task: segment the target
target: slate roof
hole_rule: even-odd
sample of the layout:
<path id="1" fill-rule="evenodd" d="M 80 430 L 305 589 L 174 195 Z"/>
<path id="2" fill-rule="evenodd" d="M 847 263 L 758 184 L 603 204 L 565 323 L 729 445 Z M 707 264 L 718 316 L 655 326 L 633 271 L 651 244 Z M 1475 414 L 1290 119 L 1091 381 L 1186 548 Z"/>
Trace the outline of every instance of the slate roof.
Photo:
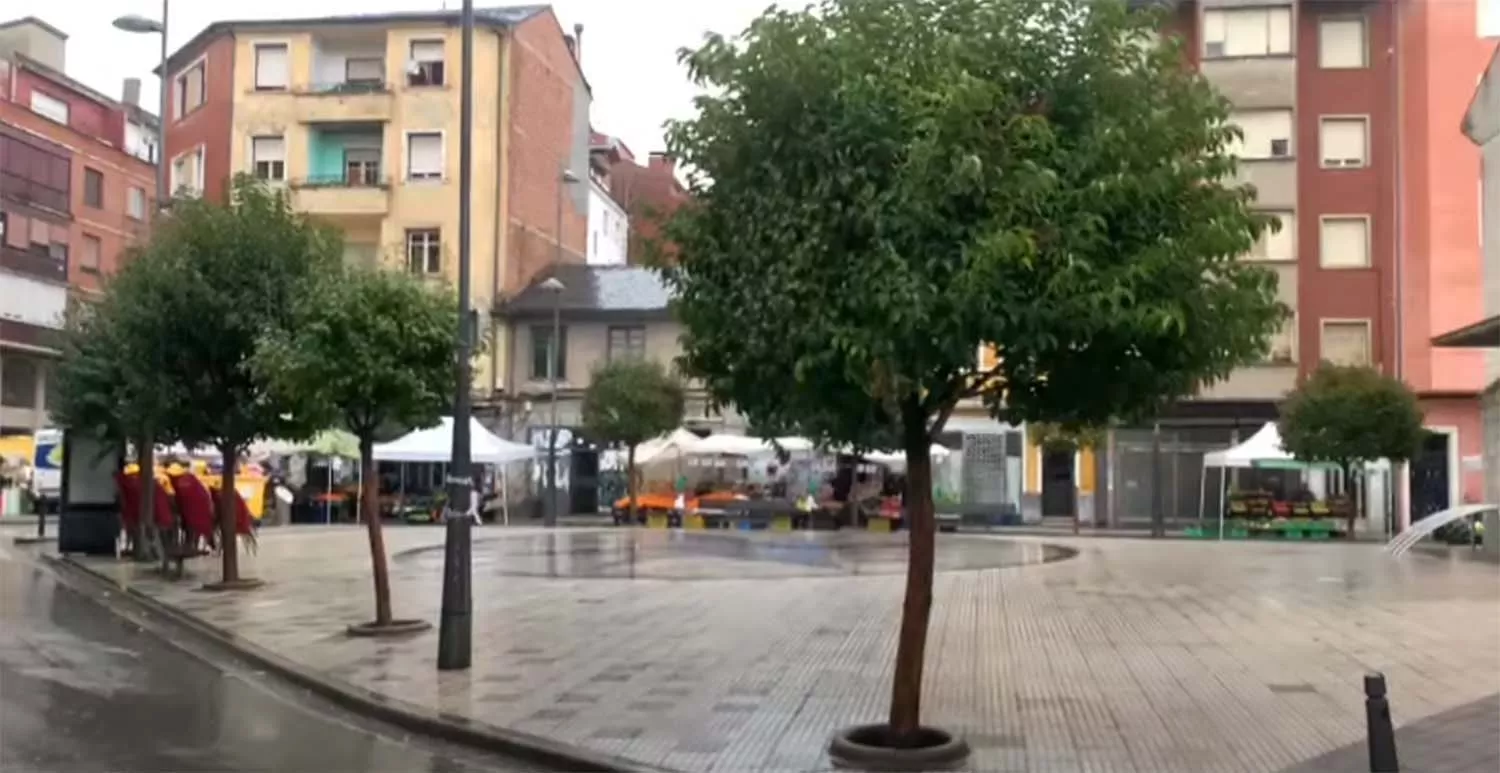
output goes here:
<path id="1" fill-rule="evenodd" d="M 505 316 L 520 317 L 551 315 L 555 303 L 565 316 L 618 316 L 665 317 L 669 315 L 670 291 L 656 270 L 639 266 L 593 266 L 574 264 L 559 264 L 545 269 L 522 291 L 501 305 L 498 311 Z M 557 299 L 540 285 L 552 276 L 560 280 L 565 288 Z"/>

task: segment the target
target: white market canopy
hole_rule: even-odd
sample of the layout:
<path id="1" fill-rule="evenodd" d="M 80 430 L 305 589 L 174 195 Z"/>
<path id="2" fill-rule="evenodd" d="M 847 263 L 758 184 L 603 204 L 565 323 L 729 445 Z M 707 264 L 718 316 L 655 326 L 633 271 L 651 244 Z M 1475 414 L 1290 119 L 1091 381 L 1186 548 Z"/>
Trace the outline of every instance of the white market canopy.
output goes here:
<path id="1" fill-rule="evenodd" d="M 873 463 L 889 466 L 901 466 L 906 464 L 906 455 L 904 451 L 876 450 L 862 454 L 861 457 Z M 941 461 L 946 459 L 951 453 L 950 449 L 938 444 L 932 444 L 929 449 L 930 458 L 934 461 Z"/>
<path id="2" fill-rule="evenodd" d="M 700 439 L 681 450 L 684 454 L 694 456 L 756 456 L 774 454 L 777 446 L 790 453 L 811 451 L 814 447 L 812 442 L 804 438 L 787 436 L 775 438 L 775 445 L 770 441 L 758 438 L 737 435 L 717 434 Z"/>
<path id="3" fill-rule="evenodd" d="M 1232 447 L 1204 454 L 1203 467 L 1240 468 L 1249 468 L 1259 466 L 1274 466 L 1292 464 L 1296 462 L 1295 458 L 1283 448 L 1276 424 L 1268 422 L 1250 438 Z"/>
<path id="4" fill-rule="evenodd" d="M 679 428 L 669 433 L 640 444 L 636 449 L 636 464 L 641 465 L 649 463 L 659 458 L 667 458 L 687 452 L 701 442 L 701 438 L 686 429 Z"/>
<path id="5" fill-rule="evenodd" d="M 381 461 L 446 463 L 450 461 L 454 421 L 453 417 L 443 417 L 437 426 L 416 430 L 389 443 L 377 444 L 374 448 L 374 458 Z M 472 463 L 497 465 L 534 458 L 538 453 L 532 446 L 504 440 L 484 428 L 477 420 L 470 418 L 470 439 L 471 459 Z"/>

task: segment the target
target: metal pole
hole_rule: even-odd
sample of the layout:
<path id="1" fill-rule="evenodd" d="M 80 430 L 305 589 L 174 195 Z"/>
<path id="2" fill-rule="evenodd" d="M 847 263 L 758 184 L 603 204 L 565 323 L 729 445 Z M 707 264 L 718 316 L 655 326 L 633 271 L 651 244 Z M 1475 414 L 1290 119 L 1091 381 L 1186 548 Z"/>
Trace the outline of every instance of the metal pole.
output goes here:
<path id="1" fill-rule="evenodd" d="M 473 44 L 474 22 L 473 0 L 462 0 L 461 100 L 459 168 L 459 250 L 458 283 L 459 320 L 455 351 L 457 382 L 454 400 L 452 446 L 447 476 L 448 500 L 445 515 L 445 553 L 437 664 L 439 670 L 459 670 L 470 668 L 472 643 L 471 520 L 467 515 L 471 484 L 469 423 L 471 419 L 470 392 L 470 297 L 473 79 Z"/>
<path id="2" fill-rule="evenodd" d="M 160 77 L 159 92 L 158 140 L 156 166 L 155 196 L 158 210 L 164 209 L 169 198 L 167 173 L 168 169 L 166 146 L 166 130 L 168 123 L 170 73 L 168 67 L 169 0 L 163 0 L 161 14 Z"/>
<path id="3" fill-rule="evenodd" d="M 558 359 L 560 355 L 560 293 L 554 293 L 553 302 L 553 319 L 552 330 L 549 342 L 549 379 L 551 395 L 550 406 L 548 453 L 548 506 L 545 512 L 545 526 L 555 527 L 558 503 L 557 474 L 558 376 Z"/>

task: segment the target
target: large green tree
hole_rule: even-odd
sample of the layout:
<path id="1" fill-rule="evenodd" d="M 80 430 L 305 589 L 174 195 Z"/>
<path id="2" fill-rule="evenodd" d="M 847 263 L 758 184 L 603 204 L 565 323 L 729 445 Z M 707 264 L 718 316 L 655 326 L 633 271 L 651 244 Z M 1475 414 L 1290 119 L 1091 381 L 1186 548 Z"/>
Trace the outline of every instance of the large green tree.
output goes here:
<path id="1" fill-rule="evenodd" d="M 1253 191 L 1236 185 L 1228 103 L 1187 66 L 1180 40 L 1155 34 L 1163 17 L 1115 1 L 825 0 L 802 12 L 770 9 L 736 38 L 713 35 L 681 57 L 703 91 L 695 116 L 669 126 L 669 150 L 690 169 L 691 198 L 666 229 L 678 262 L 664 269 L 686 330 L 684 365 L 716 395 L 764 426 L 794 427 L 822 442 L 870 447 L 872 432 L 899 425 L 909 467 L 910 554 L 888 730 L 895 745 L 918 744 L 923 660 L 931 603 L 935 540 L 929 445 L 960 401 L 976 397 L 1006 421 L 1046 420 L 1071 429 L 1135 418 L 1261 357 L 1284 315 L 1271 273 L 1238 260 L 1274 222 L 1252 209 Z M 975 350 L 982 341 L 995 345 L 999 363 L 978 372 Z"/>
<path id="2" fill-rule="evenodd" d="M 297 395 L 272 394 L 265 378 L 250 365 L 262 338 L 291 325 L 300 294 L 315 280 L 338 272 L 343 251 L 339 234 L 293 211 L 284 193 L 273 191 L 249 177 L 239 176 L 224 203 L 188 198 L 175 201 L 170 216 L 161 218 L 143 252 L 143 258 L 160 262 L 169 279 L 151 307 L 132 311 L 149 317 L 151 331 L 170 346 L 172 355 L 162 366 L 161 374 L 182 398 L 175 403 L 174 433 L 189 446 L 213 445 L 222 453 L 226 492 L 231 489 L 241 453 L 251 441 L 263 437 L 297 439 L 319 428 L 317 411 Z M 229 589 L 254 586 L 256 582 L 239 578 L 234 498 L 222 496 L 217 514 L 222 546 L 222 582 L 213 587 Z"/>
<path id="3" fill-rule="evenodd" d="M 627 484 L 630 522 L 634 524 L 637 510 L 636 450 L 639 444 L 673 430 L 681 424 L 684 412 L 685 394 L 682 383 L 659 362 L 641 359 L 619 359 L 608 363 L 594 372 L 582 406 L 582 422 L 595 438 L 607 443 L 624 445 L 627 449 Z"/>
<path id="4" fill-rule="evenodd" d="M 270 394 L 302 408 L 327 424 L 341 426 L 358 438 L 362 476 L 361 512 L 368 529 L 376 600 L 375 622 L 350 629 L 361 634 L 411 630 L 413 622 L 393 619 L 389 576 L 378 502 L 378 476 L 372 450 L 379 432 L 434 425 L 449 408 L 456 384 L 454 337 L 458 328 L 458 308 L 453 294 L 445 288 L 432 288 L 407 274 L 348 268 L 327 278 L 296 303 L 291 325 L 266 335 L 256 356 L 256 371 L 271 384 Z"/>
<path id="5" fill-rule="evenodd" d="M 1286 399 L 1281 407 L 1279 426 L 1283 447 L 1301 461 L 1336 464 L 1342 471 L 1347 485 L 1356 495 L 1348 516 L 1348 537 L 1354 537 L 1354 519 L 1363 508 L 1360 470 L 1365 463 L 1384 458 L 1396 462 L 1407 461 L 1417 453 L 1424 437 L 1423 416 L 1416 394 L 1402 381 L 1370 367 L 1323 364 Z"/>

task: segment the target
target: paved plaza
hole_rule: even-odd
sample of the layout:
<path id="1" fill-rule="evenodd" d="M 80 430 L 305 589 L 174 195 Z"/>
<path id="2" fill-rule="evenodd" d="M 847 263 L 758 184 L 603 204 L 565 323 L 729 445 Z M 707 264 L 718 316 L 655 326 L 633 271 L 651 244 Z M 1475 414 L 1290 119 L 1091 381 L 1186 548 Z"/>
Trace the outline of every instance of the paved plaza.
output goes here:
<path id="1" fill-rule="evenodd" d="M 1395 561 L 1371 545 L 991 537 L 941 534 L 924 706 L 925 720 L 964 733 L 974 748 L 971 771 L 1124 771 L 1144 773 L 1333 770 L 1365 736 L 1361 678 L 1369 670 L 1386 673 L 1397 726 L 1429 720 L 1466 739 L 1467 755 L 1500 754 L 1494 731 L 1500 712 L 1500 573 L 1494 565 L 1414 555 Z M 271 583 L 253 594 L 200 593 L 195 582 L 169 584 L 132 565 L 88 558 L 85 565 L 312 669 L 410 703 L 661 767 L 692 771 L 805 771 L 826 769 L 825 742 L 839 725 L 880 720 L 887 707 L 904 568 L 903 535 L 507 529 L 486 527 L 475 531 L 475 664 L 469 672 L 437 673 L 435 631 L 400 640 L 350 640 L 342 627 L 371 617 L 371 585 L 363 530 L 338 528 L 267 530 L 244 570 Z M 397 616 L 437 619 L 442 558 L 440 528 L 387 529 Z M 190 568 L 202 580 L 216 576 L 216 563 L 202 560 Z M 1440 770 L 1407 756 L 1403 770 Z"/>

